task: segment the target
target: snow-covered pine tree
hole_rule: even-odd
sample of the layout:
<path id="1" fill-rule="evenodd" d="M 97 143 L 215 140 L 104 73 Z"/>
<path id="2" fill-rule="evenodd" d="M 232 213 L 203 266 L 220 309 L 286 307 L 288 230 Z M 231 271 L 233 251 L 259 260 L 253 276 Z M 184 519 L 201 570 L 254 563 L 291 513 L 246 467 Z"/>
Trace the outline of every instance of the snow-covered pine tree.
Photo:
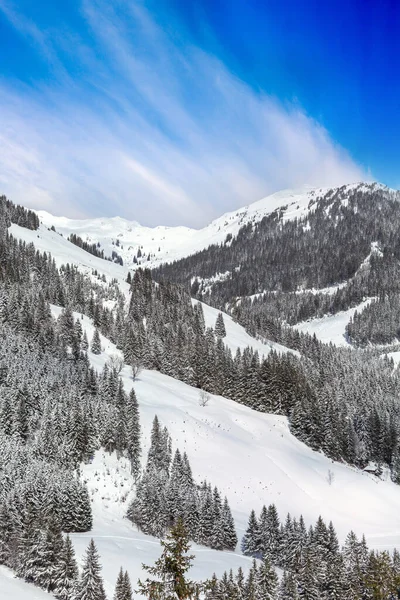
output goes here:
<path id="1" fill-rule="evenodd" d="M 114 595 L 113 600 L 125 600 L 124 597 L 124 573 L 122 567 L 121 567 L 117 578 Z"/>
<path id="2" fill-rule="evenodd" d="M 127 571 L 123 571 L 122 566 L 117 579 L 113 600 L 132 600 L 132 590 L 130 580 Z"/>
<path id="3" fill-rule="evenodd" d="M 256 583 L 258 590 L 258 597 L 261 600 L 276 600 L 276 595 L 278 580 L 277 575 L 274 569 L 271 564 L 270 558 L 266 555 L 263 560 L 262 564 L 258 567 L 256 578 Z"/>
<path id="4" fill-rule="evenodd" d="M 125 571 L 124 576 L 123 588 L 124 592 L 124 596 L 123 600 L 133 600 L 133 595 L 131 583 L 129 575 L 127 571 Z"/>
<path id="5" fill-rule="evenodd" d="M 126 429 L 126 436 L 127 452 L 131 465 L 131 471 L 134 477 L 138 478 L 140 471 L 141 445 L 140 440 L 141 431 L 140 424 L 138 403 L 133 387 L 129 394 L 126 406 L 126 416 L 127 420 Z"/>
<path id="6" fill-rule="evenodd" d="M 188 554 L 190 547 L 188 536 L 181 520 L 179 520 L 177 524 L 170 530 L 165 539 L 160 542 L 163 549 L 162 553 L 159 559 L 155 562 L 154 566 L 144 566 L 144 568 L 153 578 L 148 578 L 143 582 L 139 581 L 139 588 L 138 592 L 150 600 L 152 599 L 167 600 L 195 600 L 204 586 L 187 579 L 187 573 L 195 556 Z"/>
<path id="7" fill-rule="evenodd" d="M 291 572 L 284 571 L 279 587 L 279 594 L 278 596 L 279 600 L 300 600 L 300 598 L 296 576 Z"/>
<path id="8" fill-rule="evenodd" d="M 215 329 L 214 327 L 215 334 L 218 338 L 222 338 L 226 337 L 226 330 L 224 321 L 223 316 L 221 312 L 219 312 L 217 318 L 216 317 Z"/>
<path id="9" fill-rule="evenodd" d="M 55 588 L 54 594 L 58 600 L 73 600 L 73 596 L 78 577 L 78 569 L 75 557 L 74 547 L 68 534 L 65 539 L 56 571 L 54 580 Z"/>
<path id="10" fill-rule="evenodd" d="M 91 343 L 90 349 L 92 353 L 97 355 L 101 353 L 102 349 L 101 348 L 101 342 L 99 332 L 97 328 L 95 328 Z"/>
<path id="11" fill-rule="evenodd" d="M 224 500 L 221 513 L 221 525 L 223 533 L 223 548 L 231 551 L 235 550 L 238 540 L 232 515 L 228 502 L 227 497 L 225 497 Z"/>
<path id="12" fill-rule="evenodd" d="M 81 348 L 83 352 L 87 352 L 89 345 L 86 331 L 84 331 L 83 334 L 81 344 Z"/>
<path id="13" fill-rule="evenodd" d="M 103 581 L 101 574 L 101 566 L 98 551 L 92 538 L 87 549 L 81 576 L 77 584 L 73 600 L 106 600 Z"/>
<path id="14" fill-rule="evenodd" d="M 258 556 L 258 547 L 259 531 L 259 527 L 256 515 L 253 509 L 250 514 L 247 528 L 244 536 L 241 543 L 241 548 L 244 555 L 251 556 Z"/>

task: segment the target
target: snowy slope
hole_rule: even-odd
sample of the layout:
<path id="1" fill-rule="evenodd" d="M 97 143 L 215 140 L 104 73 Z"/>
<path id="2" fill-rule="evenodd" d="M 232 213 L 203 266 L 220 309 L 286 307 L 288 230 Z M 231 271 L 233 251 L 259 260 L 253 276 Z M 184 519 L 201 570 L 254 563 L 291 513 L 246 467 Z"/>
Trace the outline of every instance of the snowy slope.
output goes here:
<path id="1" fill-rule="evenodd" d="M 364 532 L 370 545 L 377 548 L 400 547 L 400 487 L 329 459 L 313 451 L 291 435 L 285 418 L 256 412 L 222 397 L 213 396 L 206 407 L 199 406 L 199 390 L 157 372 L 144 371 L 134 384 L 131 378 L 129 368 L 125 367 L 121 373 L 126 391 L 134 385 L 139 403 L 144 439 L 144 458 L 148 448 L 151 425 L 155 413 L 170 431 L 174 446 L 187 451 L 196 480 L 206 478 L 228 496 L 240 538 L 244 531 L 250 509 L 259 511 L 263 504 L 276 503 L 281 520 L 289 510 L 293 516 L 304 515 L 307 524 L 312 524 L 320 514 L 328 521 L 332 519 L 342 542 L 348 530 L 353 529 L 359 534 Z M 83 477 L 87 480 L 93 503 L 94 526 L 92 532 L 73 535 L 78 558 L 82 557 L 90 537 L 94 537 L 100 551 L 109 598 L 112 592 L 118 570 L 121 565 L 128 570 L 133 581 L 140 575 L 142 562 L 151 563 L 159 556 L 160 548 L 157 540 L 141 534 L 124 519 L 132 482 L 125 462 L 99 451 L 92 464 L 83 467 Z M 90 273 L 93 267 L 123 283 L 126 272 L 119 266 L 95 258 L 43 227 L 37 233 L 13 226 L 12 231 L 15 236 L 34 242 L 38 249 L 51 252 L 57 263 L 71 262 Z M 251 561 L 237 553 L 219 552 L 195 546 L 196 563 L 193 576 L 201 579 L 239 565 L 246 569 Z M 260 342 L 247 335 L 242 328 L 226 316 L 227 341 L 232 349 L 245 346 L 248 342 L 261 352 Z M 0 597 L 25 599 L 26 584 L 9 578 L 10 573 L 3 570 L 0 574 Z M 118 352 L 113 344 L 102 336 L 102 355 L 89 354 L 90 362 L 100 371 L 111 354 Z M 217 311 L 204 305 L 206 325 L 214 325 Z M 81 323 L 90 340 L 93 334 L 93 324 L 85 315 Z M 26 597 L 41 600 L 44 593 L 30 587 Z M 336 317 L 335 336 L 342 325 Z M 61 312 L 60 307 L 52 307 L 54 317 Z M 328 483 L 328 471 L 333 472 L 333 483 Z"/>
<path id="2" fill-rule="evenodd" d="M 337 346 L 345 346 L 349 345 L 345 335 L 346 326 L 356 311 L 360 312 L 373 300 L 370 298 L 364 301 L 357 306 L 348 310 L 339 312 L 333 315 L 327 315 L 323 317 L 308 320 L 294 325 L 293 328 L 311 335 L 316 335 L 317 339 L 325 343 L 332 343 Z"/>
<path id="3" fill-rule="evenodd" d="M 199 405 L 199 390 L 157 372 L 144 371 L 133 384 L 128 366 L 121 373 L 126 391 L 134 386 L 138 398 L 144 438 L 144 459 L 148 449 L 152 420 L 156 413 L 171 433 L 174 449 L 178 447 L 188 453 L 194 475 L 198 481 L 206 478 L 228 496 L 240 538 L 244 531 L 250 509 L 259 511 L 264 503 L 275 502 L 282 520 L 289 510 L 294 517 L 303 514 L 307 524 L 313 523 L 320 513 L 328 522 L 332 518 L 342 542 L 351 528 L 359 534 L 364 532 L 370 545 L 376 548 L 392 548 L 400 545 L 400 517 L 398 511 L 400 500 L 400 487 L 329 459 L 313 451 L 290 434 L 286 418 L 259 413 L 219 396 L 212 396 L 206 408 Z M 99 451 L 93 464 L 83 467 L 83 477 L 87 480 L 93 501 L 94 525 L 92 532 L 72 536 L 78 555 L 82 556 L 89 539 L 92 535 L 101 553 L 108 590 L 112 589 L 119 567 L 127 568 L 134 580 L 139 576 L 142 562 L 152 563 L 159 553 L 158 541 L 137 531 L 123 518 L 130 498 L 131 479 L 126 463 Z M 235 553 L 214 551 L 194 546 L 196 561 L 193 577 L 204 578 L 214 571 L 221 573 L 227 568 L 240 566 L 249 567 L 249 560 Z M 112 343 L 102 338 L 104 352 L 99 355 L 88 354 L 91 362 L 99 371 L 111 353 L 118 353 Z M 88 318 L 83 317 L 81 325 L 91 339 L 93 327 Z M 334 475 L 332 485 L 328 481 L 328 471 Z M 61 309 L 53 307 L 53 314 L 58 315 Z"/>
<path id="4" fill-rule="evenodd" d="M 259 353 L 260 358 L 266 356 L 272 349 L 279 353 L 288 352 L 299 356 L 299 352 L 287 348 L 277 343 L 268 340 L 262 341 L 254 338 L 247 333 L 243 327 L 232 319 L 232 317 L 224 313 L 223 316 L 227 334 L 223 341 L 231 349 L 233 356 L 238 349 L 243 350 L 247 347 L 251 347 Z M 214 328 L 217 315 L 219 311 L 208 305 L 200 302 L 203 309 L 205 323 L 206 327 L 210 327 Z M 192 299 L 192 305 L 197 303 L 196 299 Z"/>
<path id="5" fill-rule="evenodd" d="M 94 256 L 71 243 L 60 234 L 51 230 L 42 224 L 37 231 L 30 230 L 12 223 L 8 230 L 15 238 L 35 245 L 35 248 L 41 252 L 51 253 L 56 263 L 57 268 L 68 263 L 78 266 L 80 271 L 92 278 L 92 271 L 97 270 L 100 274 L 104 274 L 108 283 L 113 279 L 117 280 L 120 287 L 126 294 L 129 290 L 129 286 L 126 282 L 128 269 L 117 264 Z"/>
<path id="6" fill-rule="evenodd" d="M 0 596 L 1 600 L 48 600 L 53 597 L 53 596 L 38 588 L 19 579 L 15 578 L 12 571 L 0 564 Z"/>
<path id="7" fill-rule="evenodd" d="M 133 495 L 130 491 L 133 485 L 128 463 L 125 459 L 118 460 L 115 454 L 111 455 L 98 451 L 93 462 L 83 468 L 83 476 L 87 483 L 92 500 L 94 523 L 92 531 L 80 534 L 73 534 L 72 537 L 78 560 L 82 560 L 89 540 L 93 537 L 100 554 L 108 597 L 112 598 L 113 590 L 120 566 L 128 570 L 132 583 L 136 584 L 139 577 L 144 577 L 142 564 L 152 565 L 161 553 L 160 541 L 154 537 L 145 535 L 137 530 L 125 517 L 128 504 Z M 221 576 L 226 569 L 242 567 L 245 573 L 251 565 L 252 560 L 238 553 L 228 552 L 220 552 L 193 544 L 192 550 L 196 557 L 190 576 L 198 580 L 207 579 L 215 571 Z"/>
<path id="8" fill-rule="evenodd" d="M 201 230 L 197 230 L 184 227 L 168 227 L 160 226 L 153 228 L 145 227 L 136 222 L 127 220 L 120 217 L 85 220 L 75 220 L 64 217 L 56 217 L 44 211 L 36 211 L 43 224 L 48 227 L 54 226 L 66 239 L 73 232 L 89 243 L 100 243 L 106 257 L 110 256 L 113 250 L 120 254 L 128 266 L 133 266 L 133 258 L 140 248 L 142 255 L 141 264 L 150 268 L 188 256 L 204 249 L 213 244 L 224 243 L 228 234 L 235 236 L 243 225 L 260 221 L 263 217 L 282 207 L 283 221 L 303 217 L 309 213 L 309 202 L 325 194 L 329 189 L 305 187 L 299 190 L 284 190 L 273 194 L 261 200 L 235 211 L 227 213 L 218 218 Z M 347 186 L 349 190 L 365 188 L 366 184 L 359 183 Z M 146 259 L 150 253 L 150 260 Z"/>

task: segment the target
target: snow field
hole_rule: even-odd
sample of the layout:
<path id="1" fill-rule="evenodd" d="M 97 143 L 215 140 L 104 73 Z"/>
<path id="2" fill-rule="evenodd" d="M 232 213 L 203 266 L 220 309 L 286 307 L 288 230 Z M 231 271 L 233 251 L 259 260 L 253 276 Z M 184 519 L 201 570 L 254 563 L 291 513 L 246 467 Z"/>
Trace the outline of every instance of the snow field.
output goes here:
<path id="1" fill-rule="evenodd" d="M 339 312 L 333 315 L 327 315 L 323 317 L 308 320 L 294 325 L 293 328 L 311 335 L 315 335 L 320 341 L 328 344 L 332 343 L 337 346 L 349 346 L 345 333 L 346 327 L 354 313 L 362 311 L 367 306 L 371 303 L 372 299 L 368 298 L 357 306 L 347 310 Z"/>

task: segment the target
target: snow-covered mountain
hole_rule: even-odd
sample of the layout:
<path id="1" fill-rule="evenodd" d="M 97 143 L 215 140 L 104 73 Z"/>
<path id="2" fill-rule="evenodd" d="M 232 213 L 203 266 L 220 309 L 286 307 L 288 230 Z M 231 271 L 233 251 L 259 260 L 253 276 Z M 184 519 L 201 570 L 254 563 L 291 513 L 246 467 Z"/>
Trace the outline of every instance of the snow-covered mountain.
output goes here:
<path id="1" fill-rule="evenodd" d="M 275 503 L 283 521 L 288 510 L 294 517 L 303 514 L 307 525 L 312 524 L 321 514 L 326 521 L 333 520 L 341 543 L 350 529 L 360 535 L 364 532 L 370 547 L 380 549 L 392 549 L 400 544 L 400 522 L 398 515 L 400 488 L 388 479 L 383 480 L 350 466 L 335 462 L 306 446 L 291 434 L 285 417 L 259 413 L 220 396 L 211 395 L 209 405 L 202 407 L 199 403 L 199 390 L 155 371 L 144 371 L 133 385 L 130 368 L 126 364 L 120 374 L 127 393 L 134 385 L 139 402 L 145 459 L 149 444 L 152 419 L 156 413 L 170 431 L 174 446 L 187 452 L 197 481 L 206 477 L 218 482 L 221 492 L 229 497 L 239 536 L 243 535 L 251 508 L 260 511 L 263 504 Z M 82 467 L 82 475 L 88 486 L 92 504 L 94 522 L 92 532 L 71 535 L 78 557 L 82 561 L 89 538 L 93 537 L 100 552 L 107 594 L 111 597 L 120 565 L 129 570 L 133 582 L 142 574 L 141 563 L 152 564 L 161 552 L 158 540 L 140 533 L 124 518 L 133 482 L 126 461 L 100 450 L 92 463 Z M 127 268 L 91 256 L 44 226 L 34 232 L 13 224 L 9 231 L 21 240 L 34 243 L 38 249 L 51 253 L 58 265 L 67 260 L 89 275 L 94 268 L 109 281 L 115 278 L 122 286 Z M 238 552 L 219 552 L 194 544 L 193 549 L 196 558 L 192 576 L 201 579 L 241 566 L 246 573 L 252 561 Z M 232 350 L 251 346 L 261 352 L 270 349 L 247 334 L 242 327 L 226 316 L 227 344 Z M 0 588 L 13 600 L 45 597 L 40 590 L 32 592 L 27 584 L 12 579 L 9 571 L 3 568 L 0 572 Z M 99 356 L 89 351 L 89 360 L 99 373 L 110 356 L 119 352 L 113 343 L 101 335 L 102 350 Z M 73 313 L 90 340 L 95 329 L 92 320 L 78 313 Z M 204 305 L 206 326 L 213 326 L 218 311 Z M 53 316 L 58 318 L 62 307 L 52 306 Z"/>
<path id="2" fill-rule="evenodd" d="M 236 236 L 241 227 L 250 223 L 255 224 L 264 217 L 280 209 L 283 221 L 304 217 L 312 208 L 312 203 L 317 197 L 326 195 L 329 189 L 307 187 L 297 190 L 286 190 L 280 191 L 247 206 L 225 214 L 213 221 L 205 227 L 199 230 L 186 227 L 145 227 L 134 221 L 130 221 L 120 217 L 87 219 L 78 220 L 55 216 L 45 211 L 37 211 L 40 220 L 47 227 L 53 227 L 67 239 L 72 233 L 78 236 L 85 242 L 99 244 L 105 256 L 110 256 L 114 250 L 122 257 L 125 264 L 133 268 L 133 257 L 141 254 L 138 263 L 150 268 L 194 254 L 213 244 L 225 243 L 227 236 Z M 348 191 L 365 189 L 371 184 L 357 183 L 345 187 Z M 379 183 L 373 185 L 383 188 Z"/>
<path id="3" fill-rule="evenodd" d="M 297 518 L 302 514 L 308 527 L 321 515 L 326 522 L 332 519 L 341 543 L 351 529 L 359 535 L 364 533 L 371 548 L 391 550 L 400 544 L 400 521 L 398 517 L 400 486 L 390 481 L 389 467 L 385 466 L 381 477 L 341 462 L 332 460 L 322 452 L 316 452 L 292 434 L 287 417 L 259 412 L 222 396 L 211 394 L 207 406 L 199 403 L 199 389 L 157 371 L 144 370 L 134 383 L 129 365 L 124 365 L 120 375 L 126 393 L 134 387 L 139 403 L 144 463 L 149 446 L 152 423 L 155 413 L 170 432 L 174 449 L 187 452 L 196 482 L 206 478 L 217 484 L 222 494 L 228 497 L 239 537 L 244 533 L 250 511 L 274 503 L 283 522 L 288 511 Z M 280 208 L 280 223 L 307 216 L 315 207 L 316 198 L 324 194 L 324 190 L 307 190 L 300 192 L 280 192 L 238 211 L 225 215 L 200 231 L 183 228 L 145 228 L 118 218 L 87 221 L 74 221 L 40 212 L 41 226 L 35 230 L 12 224 L 9 229 L 15 239 L 34 244 L 37 251 L 50 253 L 58 267 L 70 263 L 96 285 L 117 285 L 128 301 L 130 294 L 127 278 L 134 257 L 142 245 L 141 254 L 160 254 L 143 265 L 151 266 L 189 255 L 214 243 L 224 243 L 228 234 L 236 236 L 242 224 L 255 223 Z M 93 537 L 100 552 L 107 594 L 111 598 L 120 565 L 128 570 L 134 582 L 142 573 L 142 563 L 153 564 L 160 552 L 159 540 L 137 531 L 125 517 L 134 482 L 126 459 L 99 449 L 90 464 L 82 465 L 81 472 L 90 494 L 94 528 L 89 532 L 71 534 L 77 555 L 81 561 L 89 539 Z M 279 344 L 248 333 L 245 328 L 228 314 L 224 314 L 226 333 L 224 344 L 234 353 L 250 348 L 263 358 L 272 351 L 296 361 L 300 353 Z M 214 571 L 219 575 L 231 568 L 248 570 L 252 561 L 241 554 L 239 545 L 235 552 L 219 551 L 194 544 L 195 564 L 192 574 L 193 578 L 206 579 Z M 355 313 L 355 308 L 297 326 L 299 330 L 320 333 L 321 339 L 343 345 L 344 326 Z M 9 570 L 0 568 L 0 592 L 13 600 L 44 597 L 44 592 L 32 590 L 27 584 L 12 579 Z M 68 241 L 68 236 L 73 233 L 91 243 L 99 242 L 106 256 L 115 250 L 124 258 L 124 266 L 94 256 Z M 92 367 L 99 373 L 112 356 L 120 354 L 115 344 L 102 334 L 100 354 L 87 352 Z M 73 317 L 90 341 L 95 329 L 93 319 L 81 312 L 74 312 Z M 219 311 L 203 303 L 205 327 L 213 328 Z M 62 310 L 61 306 L 51 304 L 53 318 L 58 318 Z M 348 191 L 363 190 L 366 183 L 347 187 Z M 369 298 L 358 305 L 361 309 L 372 302 Z M 114 309 L 113 300 L 106 300 L 108 309 Z M 381 252 L 372 252 L 370 244 L 367 257 Z M 369 269 L 369 258 L 361 268 Z"/>

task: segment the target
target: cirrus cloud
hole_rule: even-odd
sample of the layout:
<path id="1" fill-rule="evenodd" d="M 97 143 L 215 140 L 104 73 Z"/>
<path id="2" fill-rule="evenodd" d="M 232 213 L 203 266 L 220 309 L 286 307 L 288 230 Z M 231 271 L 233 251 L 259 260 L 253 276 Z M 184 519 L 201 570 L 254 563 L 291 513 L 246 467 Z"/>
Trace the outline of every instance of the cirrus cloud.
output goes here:
<path id="1" fill-rule="evenodd" d="M 103 1 L 87 0 L 81 6 L 81 16 L 85 34 L 59 27 L 47 34 L 8 4 L 0 0 L 0 8 L 13 26 L 51 68 L 51 76 L 45 84 L 26 85 L 0 82 L 0 190 L 17 202 L 73 217 L 117 214 L 151 225 L 165 224 L 201 226 L 221 213 L 249 203 L 279 189 L 304 185 L 326 186 L 367 179 L 367 174 L 329 135 L 323 127 L 294 104 L 284 104 L 262 92 L 257 92 L 233 75 L 221 61 L 192 45 L 188 39 L 169 32 L 138 2 L 117 3 L 118 9 Z"/>

